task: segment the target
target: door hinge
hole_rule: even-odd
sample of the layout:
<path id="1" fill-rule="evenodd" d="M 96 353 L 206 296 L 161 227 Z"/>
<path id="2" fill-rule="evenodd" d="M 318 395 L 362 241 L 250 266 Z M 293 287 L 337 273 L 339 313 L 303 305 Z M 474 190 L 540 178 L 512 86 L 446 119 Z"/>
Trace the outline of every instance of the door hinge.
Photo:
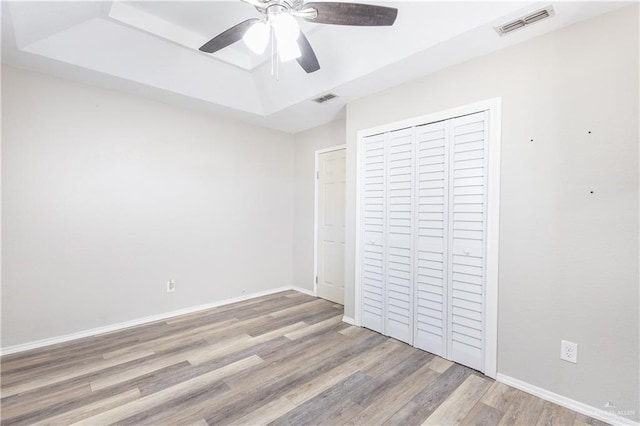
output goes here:
<path id="1" fill-rule="evenodd" d="M 315 283 L 318 284 L 318 276 L 316 276 L 315 279 Z"/>
<path id="2" fill-rule="evenodd" d="M 316 174 L 316 178 L 319 179 L 319 170 Z"/>

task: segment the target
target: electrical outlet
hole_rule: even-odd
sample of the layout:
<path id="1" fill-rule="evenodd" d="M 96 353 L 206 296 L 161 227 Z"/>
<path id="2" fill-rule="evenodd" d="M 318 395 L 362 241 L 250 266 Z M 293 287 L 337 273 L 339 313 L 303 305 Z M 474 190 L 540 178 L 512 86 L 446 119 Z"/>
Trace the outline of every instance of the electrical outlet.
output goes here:
<path id="1" fill-rule="evenodd" d="M 174 280 L 169 280 L 167 283 L 167 292 L 174 292 L 176 284 Z"/>
<path id="2" fill-rule="evenodd" d="M 574 363 L 577 363 L 578 351 L 578 345 L 575 343 L 563 340 L 561 340 L 561 349 L 560 358 L 563 360 Z"/>

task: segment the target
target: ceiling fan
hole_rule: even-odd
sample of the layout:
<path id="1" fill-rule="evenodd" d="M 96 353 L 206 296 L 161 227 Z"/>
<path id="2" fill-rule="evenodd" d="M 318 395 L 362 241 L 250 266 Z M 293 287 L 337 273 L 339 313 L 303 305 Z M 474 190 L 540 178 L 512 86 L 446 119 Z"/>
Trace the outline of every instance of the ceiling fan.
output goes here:
<path id="1" fill-rule="evenodd" d="M 295 18 L 302 18 L 312 23 L 357 26 L 389 26 L 394 24 L 398 10 L 395 8 L 357 3 L 331 2 L 310 2 L 306 3 L 302 0 L 241 0 L 251 5 L 264 15 L 263 19 L 253 18 L 244 21 L 228 29 L 201 46 L 199 50 L 208 53 L 214 53 L 242 39 L 252 51 L 262 55 L 271 39 L 273 53 L 282 61 L 296 59 L 305 72 L 311 73 L 321 69 L 317 58 L 307 38 L 301 31 Z"/>

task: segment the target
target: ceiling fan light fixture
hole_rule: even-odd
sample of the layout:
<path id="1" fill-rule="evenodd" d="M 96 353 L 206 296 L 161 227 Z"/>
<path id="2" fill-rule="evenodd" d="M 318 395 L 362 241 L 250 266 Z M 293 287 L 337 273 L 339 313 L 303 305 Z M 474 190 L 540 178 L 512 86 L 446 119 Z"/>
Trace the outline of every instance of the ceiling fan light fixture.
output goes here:
<path id="1" fill-rule="evenodd" d="M 282 44 L 290 42 L 294 42 L 298 39 L 300 32 L 300 28 L 298 23 L 294 17 L 288 12 L 282 12 L 275 15 L 272 22 L 278 42 Z"/>
<path id="2" fill-rule="evenodd" d="M 280 58 L 283 62 L 299 58 L 301 55 L 301 51 L 299 46 L 296 40 L 288 40 L 282 41 L 278 40 L 278 54 Z"/>
<path id="3" fill-rule="evenodd" d="M 254 23 L 245 33 L 242 39 L 250 50 L 257 54 L 262 54 L 265 50 L 269 42 L 270 34 L 270 30 L 269 25 L 262 21 Z"/>

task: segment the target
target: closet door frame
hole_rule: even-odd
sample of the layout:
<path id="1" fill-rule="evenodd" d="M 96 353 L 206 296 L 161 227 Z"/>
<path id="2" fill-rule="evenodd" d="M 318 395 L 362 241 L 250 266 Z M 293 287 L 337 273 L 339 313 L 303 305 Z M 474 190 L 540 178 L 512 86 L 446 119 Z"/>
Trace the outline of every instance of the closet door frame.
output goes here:
<path id="1" fill-rule="evenodd" d="M 484 374 L 495 379 L 497 371 L 498 292 L 499 240 L 500 188 L 501 133 L 502 101 L 500 96 L 454 108 L 358 131 L 356 151 L 356 197 L 357 201 L 356 224 L 356 265 L 354 289 L 355 295 L 355 325 L 361 326 L 362 311 L 361 288 L 361 277 L 362 263 L 359 255 L 361 251 L 362 219 L 361 199 L 362 195 L 361 168 L 363 142 L 365 137 L 409 127 L 433 123 L 479 112 L 487 111 L 489 119 L 488 132 L 487 220 L 486 227 L 486 239 L 484 321 Z"/>

